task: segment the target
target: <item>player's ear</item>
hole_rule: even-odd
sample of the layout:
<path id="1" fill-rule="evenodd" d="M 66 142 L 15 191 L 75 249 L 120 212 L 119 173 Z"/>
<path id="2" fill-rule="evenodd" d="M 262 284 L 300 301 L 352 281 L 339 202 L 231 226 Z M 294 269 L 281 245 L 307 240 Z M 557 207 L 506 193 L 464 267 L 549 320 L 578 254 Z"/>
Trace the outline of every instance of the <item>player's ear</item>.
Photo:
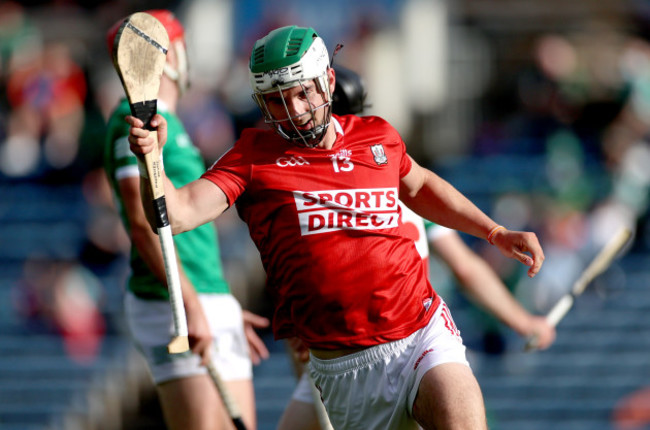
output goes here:
<path id="1" fill-rule="evenodd" d="M 335 75 L 335 71 L 333 67 L 329 67 L 327 71 L 328 78 L 330 90 L 330 94 L 334 94 L 335 87 L 336 81 Z"/>

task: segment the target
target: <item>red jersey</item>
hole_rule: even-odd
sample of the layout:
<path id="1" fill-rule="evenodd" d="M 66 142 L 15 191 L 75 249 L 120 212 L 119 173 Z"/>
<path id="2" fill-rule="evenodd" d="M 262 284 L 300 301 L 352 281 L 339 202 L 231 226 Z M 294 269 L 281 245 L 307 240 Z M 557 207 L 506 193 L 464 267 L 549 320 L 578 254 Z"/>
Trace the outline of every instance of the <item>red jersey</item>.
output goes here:
<path id="1" fill-rule="evenodd" d="M 404 234 L 398 204 L 400 179 L 410 171 L 412 164 L 406 153 L 405 145 L 396 130 L 380 117 L 332 116 L 332 125 L 338 133 L 332 150 L 306 148 L 292 145 L 271 130 L 246 129 L 232 149 L 222 156 L 202 177 L 211 181 L 223 190 L 231 205 L 235 203 L 240 217 L 248 225 L 251 236 L 259 251 L 267 276 L 267 286 L 274 300 L 273 328 L 276 339 L 297 335 L 308 347 L 327 349 L 370 346 L 403 338 L 426 325 L 439 300 L 429 281 L 413 241 Z"/>

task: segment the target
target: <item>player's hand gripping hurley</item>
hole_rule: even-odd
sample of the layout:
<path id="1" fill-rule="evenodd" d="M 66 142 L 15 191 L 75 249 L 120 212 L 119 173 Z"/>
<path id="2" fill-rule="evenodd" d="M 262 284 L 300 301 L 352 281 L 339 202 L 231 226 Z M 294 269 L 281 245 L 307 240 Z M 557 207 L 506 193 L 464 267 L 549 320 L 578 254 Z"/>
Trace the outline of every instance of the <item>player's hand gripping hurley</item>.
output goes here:
<path id="1" fill-rule="evenodd" d="M 574 283 L 570 291 L 563 296 L 548 313 L 546 317 L 549 323 L 553 326 L 557 325 L 572 307 L 576 298 L 581 295 L 589 283 L 606 270 L 629 240 L 632 234 L 629 228 L 623 228 L 607 243 L 591 262 Z M 529 338 L 525 346 L 525 350 L 529 351 L 537 349 L 537 338 L 534 336 Z"/>
<path id="2" fill-rule="evenodd" d="M 139 12 L 131 15 L 124 20 L 115 37 L 113 52 L 113 63 L 122 83 L 130 105 L 132 115 L 144 122 L 146 128 L 150 129 L 150 121 L 157 111 L 157 102 L 160 83 L 166 59 L 169 38 L 165 28 L 156 18 L 147 13 Z M 156 144 L 155 149 L 144 156 L 151 189 L 158 233 L 162 249 L 173 315 L 174 331 L 173 337 L 168 345 L 168 353 L 180 353 L 189 350 L 188 331 L 174 244 L 170 225 L 168 219 L 162 179 L 162 165 Z M 151 134 L 157 142 L 157 132 L 151 129 Z"/>

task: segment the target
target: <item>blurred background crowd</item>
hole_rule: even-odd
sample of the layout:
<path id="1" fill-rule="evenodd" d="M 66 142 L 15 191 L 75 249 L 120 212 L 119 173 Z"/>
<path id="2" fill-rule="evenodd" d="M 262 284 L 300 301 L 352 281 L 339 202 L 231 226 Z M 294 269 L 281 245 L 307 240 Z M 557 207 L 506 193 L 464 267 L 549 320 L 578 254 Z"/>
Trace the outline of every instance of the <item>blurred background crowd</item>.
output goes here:
<path id="1" fill-rule="evenodd" d="M 378 114 L 396 125 L 413 157 L 451 182 L 498 222 L 512 229 L 530 229 L 538 234 L 548 259 L 535 280 L 526 279 L 524 267 L 502 257 L 484 242 L 463 236 L 492 266 L 530 310 L 543 314 L 565 292 L 593 255 L 621 225 L 635 230 L 629 265 L 617 264 L 594 287 L 600 293 L 588 303 L 585 313 L 598 322 L 609 299 L 624 296 L 634 280 L 650 278 L 650 229 L 648 225 L 648 188 L 650 184 L 650 3 L 643 0 L 337 0 L 302 2 L 297 0 L 61 1 L 0 1 L 0 302 L 4 302 L 0 318 L 0 370 L 0 398 L 18 395 L 10 374 L 31 378 L 40 362 L 31 362 L 25 351 L 32 350 L 38 355 L 51 336 L 62 340 L 63 353 L 75 366 L 103 370 L 117 339 L 125 337 L 120 314 L 123 281 L 127 270 L 128 239 L 120 224 L 102 168 L 105 120 L 124 92 L 106 50 L 105 31 L 118 19 L 139 10 L 168 7 L 186 24 L 192 87 L 182 100 L 178 113 L 209 165 L 231 146 L 243 128 L 259 125 L 259 113 L 250 95 L 247 66 L 252 43 L 274 27 L 291 24 L 314 27 L 325 40 L 331 55 L 337 43 L 344 45 L 333 61 L 362 74 L 368 93 L 366 114 Z M 453 277 L 432 257 L 432 284 L 458 311 L 463 338 L 477 357 L 493 356 L 512 367 L 500 367 L 502 384 L 506 373 L 549 361 L 573 360 L 574 356 L 508 359 L 520 345 L 497 324 L 456 295 Z M 231 288 L 246 309 L 265 314 L 270 308 L 262 290 L 263 277 L 257 252 L 233 210 L 217 220 L 223 257 Z M 561 416 L 554 425 L 536 417 L 537 424 L 510 428 L 648 428 L 650 401 L 637 401 L 632 418 L 620 412 L 624 398 L 648 384 L 648 364 L 638 364 L 645 373 L 625 384 L 614 381 L 614 398 L 582 411 L 593 419 L 583 426 L 561 427 Z M 650 328 L 635 319 L 638 314 L 628 311 L 629 325 L 619 321 L 617 339 L 629 336 L 639 349 L 648 343 Z M 23 392 L 21 402 L 0 409 L 0 428 L 24 428 L 29 412 L 11 415 L 29 396 Z M 636 311 L 648 312 L 650 303 L 640 294 L 631 299 Z M 52 397 L 64 398 L 52 383 Z M 507 428 L 507 414 L 502 411 L 502 428 Z M 24 375 L 16 371 L 19 360 L 24 366 Z M 39 340 L 28 348 L 29 337 Z M 62 409 L 47 409 L 43 416 Z"/>

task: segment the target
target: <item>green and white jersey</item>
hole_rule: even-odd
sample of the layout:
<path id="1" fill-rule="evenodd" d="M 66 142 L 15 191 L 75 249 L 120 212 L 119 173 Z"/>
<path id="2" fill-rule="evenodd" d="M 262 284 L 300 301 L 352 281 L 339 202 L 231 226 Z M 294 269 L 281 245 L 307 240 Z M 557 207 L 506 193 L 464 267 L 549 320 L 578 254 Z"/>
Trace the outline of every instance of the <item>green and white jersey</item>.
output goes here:
<path id="1" fill-rule="evenodd" d="M 437 224 L 423 218 L 427 238 L 430 242 L 434 242 L 438 238 L 454 232 L 454 230 L 448 228 Z"/>
<path id="2" fill-rule="evenodd" d="M 411 230 L 406 231 L 410 231 L 419 253 L 425 260 L 429 255 L 429 243 L 434 243 L 436 239 L 452 232 L 454 230 L 439 225 L 423 218 L 416 214 L 405 205 L 400 202 L 400 205 L 402 209 L 402 223 L 412 225 Z"/>
<path id="3" fill-rule="evenodd" d="M 217 232 L 213 223 L 207 223 L 193 230 L 174 236 L 174 242 L 184 270 L 198 293 L 231 293 L 224 277 L 217 237 Z M 130 150 L 127 138 L 129 127 L 123 117 L 131 114 L 128 102 L 124 98 L 115 110 L 108 121 L 104 155 L 104 167 L 110 182 L 123 223 L 130 235 L 130 226 L 128 222 L 118 184 L 119 180 L 127 177 L 139 175 L 135 156 Z M 192 143 L 179 118 L 168 110 L 159 101 L 158 112 L 164 116 L 168 123 L 168 138 L 163 150 L 163 163 L 166 174 L 176 187 L 180 187 L 197 178 L 205 171 L 205 165 L 199 151 Z M 130 257 L 131 274 L 126 287 L 137 296 L 144 299 L 169 299 L 167 287 L 160 283 L 151 272 L 133 245 Z"/>

